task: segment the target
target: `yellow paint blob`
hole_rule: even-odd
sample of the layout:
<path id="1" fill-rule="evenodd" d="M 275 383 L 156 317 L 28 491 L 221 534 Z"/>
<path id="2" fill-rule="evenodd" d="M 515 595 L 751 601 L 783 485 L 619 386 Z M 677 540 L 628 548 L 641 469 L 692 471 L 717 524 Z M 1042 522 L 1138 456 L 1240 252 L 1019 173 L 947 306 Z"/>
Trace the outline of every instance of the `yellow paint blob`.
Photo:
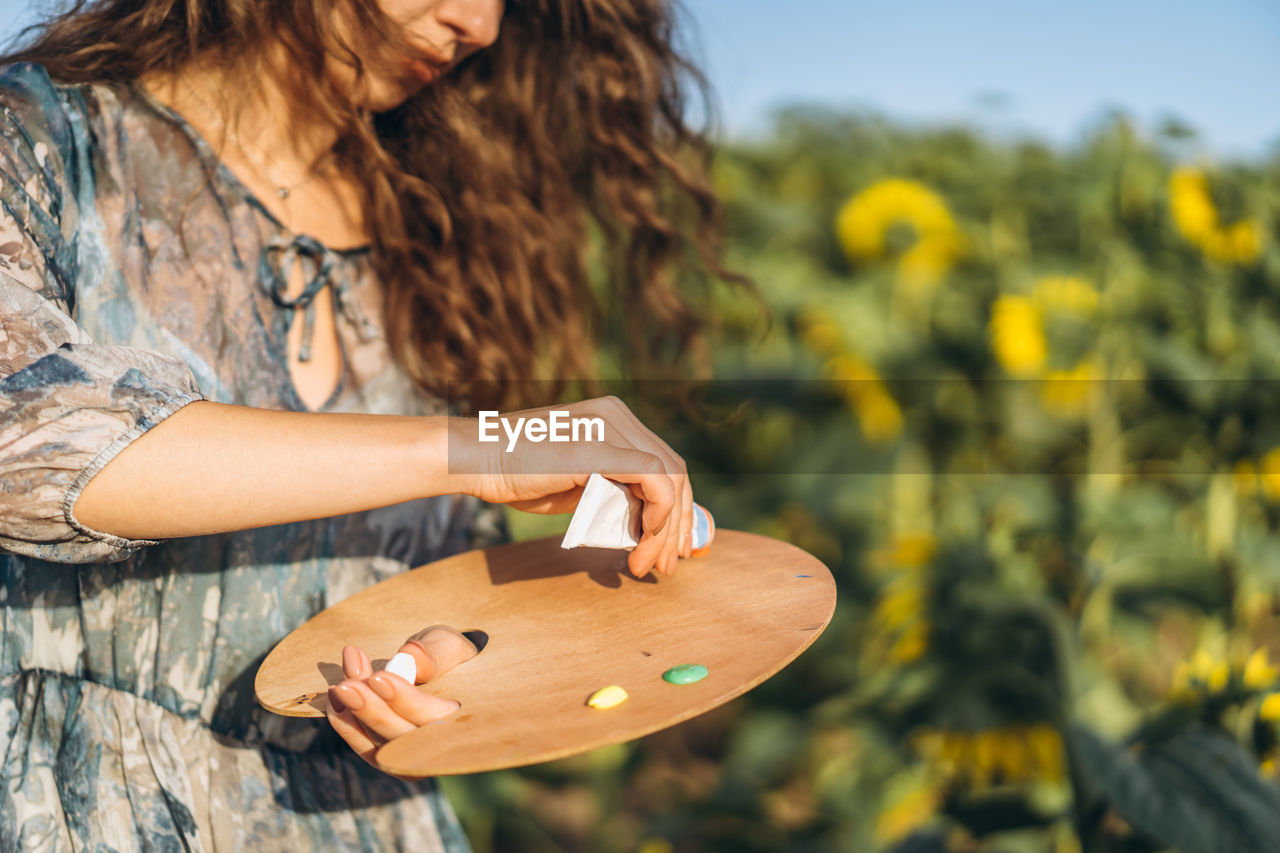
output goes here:
<path id="1" fill-rule="evenodd" d="M 611 685 L 600 689 L 593 693 L 588 702 L 591 707 L 602 709 L 614 707 L 627 699 L 629 694 L 619 685 Z"/>

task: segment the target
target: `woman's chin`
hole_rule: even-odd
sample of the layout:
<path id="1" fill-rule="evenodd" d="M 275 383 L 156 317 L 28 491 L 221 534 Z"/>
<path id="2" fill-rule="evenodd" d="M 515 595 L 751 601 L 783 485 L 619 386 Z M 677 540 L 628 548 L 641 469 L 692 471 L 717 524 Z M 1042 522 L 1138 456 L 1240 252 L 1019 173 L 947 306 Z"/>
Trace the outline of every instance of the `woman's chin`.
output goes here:
<path id="1" fill-rule="evenodd" d="M 374 112 L 384 112 L 400 106 L 403 102 L 422 89 L 426 84 L 412 77 L 407 77 L 390 80 L 380 78 L 370 82 L 365 99 L 365 106 Z"/>

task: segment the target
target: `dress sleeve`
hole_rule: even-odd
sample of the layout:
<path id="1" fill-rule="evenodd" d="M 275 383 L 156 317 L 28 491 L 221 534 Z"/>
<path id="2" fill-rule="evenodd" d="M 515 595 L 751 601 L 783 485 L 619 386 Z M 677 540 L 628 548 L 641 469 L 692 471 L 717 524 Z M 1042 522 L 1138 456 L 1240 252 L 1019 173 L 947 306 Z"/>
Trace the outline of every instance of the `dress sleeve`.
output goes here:
<path id="1" fill-rule="evenodd" d="M 72 114 L 42 66 L 26 63 L 0 67 L 0 550 L 68 564 L 119 561 L 155 540 L 131 540 L 86 527 L 74 517 L 73 506 L 87 482 L 133 440 L 189 402 L 204 399 L 187 364 L 169 355 L 132 347 L 96 344 L 72 318 L 78 262 L 73 249 L 89 140 L 83 115 Z"/>

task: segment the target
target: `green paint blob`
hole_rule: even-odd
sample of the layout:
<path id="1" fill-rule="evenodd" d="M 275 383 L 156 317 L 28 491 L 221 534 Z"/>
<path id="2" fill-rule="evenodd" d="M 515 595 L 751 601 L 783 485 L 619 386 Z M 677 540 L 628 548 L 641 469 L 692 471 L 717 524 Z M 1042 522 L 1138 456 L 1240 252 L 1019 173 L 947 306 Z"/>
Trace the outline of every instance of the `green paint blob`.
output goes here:
<path id="1" fill-rule="evenodd" d="M 699 681 L 707 676 L 708 668 L 699 664 L 685 664 L 673 667 L 664 672 L 662 677 L 665 681 L 675 684 L 687 684 Z"/>

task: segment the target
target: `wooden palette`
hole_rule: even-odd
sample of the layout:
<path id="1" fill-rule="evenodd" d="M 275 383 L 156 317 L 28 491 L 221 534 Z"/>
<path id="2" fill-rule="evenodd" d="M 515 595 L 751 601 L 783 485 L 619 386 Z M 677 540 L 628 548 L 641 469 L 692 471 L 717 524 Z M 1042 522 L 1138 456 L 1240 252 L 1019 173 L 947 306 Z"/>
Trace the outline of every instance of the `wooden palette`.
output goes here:
<path id="1" fill-rule="evenodd" d="M 488 643 L 477 656 L 417 688 L 461 703 L 457 712 L 385 743 L 374 758 L 385 771 L 405 777 L 475 773 L 548 761 L 635 738 L 669 727 L 730 701 L 774 675 L 812 644 L 833 616 L 837 592 L 832 574 L 817 558 L 788 543 L 756 534 L 720 529 L 708 554 L 680 561 L 675 576 L 633 577 L 626 568 L 626 551 L 585 548 L 563 550 L 556 536 L 466 552 L 405 572 L 352 595 L 320 613 L 286 636 L 261 663 L 254 684 L 259 703 L 272 712 L 290 716 L 324 717 L 328 687 L 342 680 L 341 649 L 348 643 L 364 649 L 379 670 L 409 636 L 435 623 L 488 634 Z M 667 669 L 686 662 L 706 665 L 710 674 L 694 684 L 675 685 L 661 679 Z M 595 709 L 586 704 L 593 691 L 614 683 L 626 689 L 630 698 L 611 709 Z"/>

